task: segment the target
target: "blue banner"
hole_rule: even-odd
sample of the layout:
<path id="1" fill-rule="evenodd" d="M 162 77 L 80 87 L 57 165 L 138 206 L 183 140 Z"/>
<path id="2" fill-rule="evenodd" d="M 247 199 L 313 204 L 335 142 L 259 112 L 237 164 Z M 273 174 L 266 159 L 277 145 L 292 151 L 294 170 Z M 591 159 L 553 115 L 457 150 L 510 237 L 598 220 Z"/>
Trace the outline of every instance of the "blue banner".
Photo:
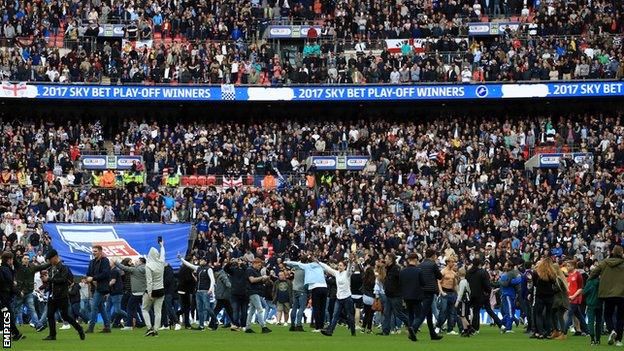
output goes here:
<path id="1" fill-rule="evenodd" d="M 177 253 L 185 254 L 187 249 L 189 233 L 191 228 L 191 224 L 133 224 L 43 224 L 44 230 L 49 233 L 52 240 L 52 245 L 58 252 L 60 257 L 75 275 L 85 275 L 92 257 L 91 252 L 92 245 L 100 245 L 107 257 L 121 258 L 130 257 L 134 259 L 146 255 L 151 247 L 159 248 L 157 241 L 158 236 L 162 236 L 166 255 L 166 260 L 175 269 L 180 268 L 180 261 L 176 258 Z"/>
<path id="2" fill-rule="evenodd" d="M 48 99 L 59 100 L 151 101 L 264 101 L 268 102 L 279 101 L 368 101 L 375 100 L 394 101 L 490 99 L 527 98 L 617 97 L 624 96 L 624 82 L 616 81 L 604 81 L 600 82 L 571 82 L 508 84 L 443 84 L 421 85 L 379 85 L 331 86 L 265 87 L 249 87 L 226 85 L 220 87 L 182 86 L 121 86 L 38 84 L 3 82 L 0 91 L 0 98 Z"/>

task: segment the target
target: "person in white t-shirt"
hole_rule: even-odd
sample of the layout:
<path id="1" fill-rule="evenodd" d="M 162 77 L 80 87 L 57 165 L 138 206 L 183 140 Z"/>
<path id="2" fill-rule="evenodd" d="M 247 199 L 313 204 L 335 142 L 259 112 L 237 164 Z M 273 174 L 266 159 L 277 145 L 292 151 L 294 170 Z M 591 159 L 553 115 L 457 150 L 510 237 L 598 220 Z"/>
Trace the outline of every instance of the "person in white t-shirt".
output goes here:
<path id="1" fill-rule="evenodd" d="M 349 259 L 348 263 L 341 261 L 337 264 L 337 270 L 324 263 L 320 262 L 317 263 L 324 269 L 324 271 L 335 277 L 337 286 L 336 299 L 330 325 L 325 329 L 321 331 L 322 334 L 328 336 L 332 336 L 342 311 L 347 318 L 347 324 L 352 336 L 356 336 L 354 318 L 354 306 L 352 298 L 351 286 L 352 262 L 356 257 L 352 254 Z"/>
<path id="2" fill-rule="evenodd" d="M 104 208 L 99 201 L 93 208 L 93 217 L 95 222 L 103 222 Z"/>

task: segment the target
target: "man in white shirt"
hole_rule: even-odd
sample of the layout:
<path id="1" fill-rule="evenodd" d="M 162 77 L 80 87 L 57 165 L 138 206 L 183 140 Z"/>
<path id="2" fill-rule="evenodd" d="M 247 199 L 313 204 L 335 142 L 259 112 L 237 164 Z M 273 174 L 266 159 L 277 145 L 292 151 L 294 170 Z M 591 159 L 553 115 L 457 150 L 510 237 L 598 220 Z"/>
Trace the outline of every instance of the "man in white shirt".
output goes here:
<path id="1" fill-rule="evenodd" d="M 103 221 L 104 208 L 99 201 L 93 208 L 93 217 L 95 222 L 100 223 Z"/>
<path id="2" fill-rule="evenodd" d="M 56 222 L 56 219 L 57 213 L 54 209 L 50 208 L 46 213 L 46 222 Z"/>

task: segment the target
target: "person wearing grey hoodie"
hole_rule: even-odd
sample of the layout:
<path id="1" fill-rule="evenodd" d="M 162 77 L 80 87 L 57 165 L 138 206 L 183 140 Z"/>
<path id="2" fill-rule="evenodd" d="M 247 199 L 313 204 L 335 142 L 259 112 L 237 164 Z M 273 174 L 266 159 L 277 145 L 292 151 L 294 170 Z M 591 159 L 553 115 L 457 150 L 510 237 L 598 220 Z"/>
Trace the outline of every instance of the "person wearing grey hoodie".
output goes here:
<path id="1" fill-rule="evenodd" d="M 214 287 L 216 303 L 216 306 L 213 312 L 218 315 L 221 310 L 224 309 L 227 315 L 228 323 L 225 327 L 229 326 L 232 331 L 238 330 L 236 327 L 231 325 L 233 313 L 231 302 L 231 289 L 232 285 L 229 276 L 227 272 L 221 268 L 220 262 L 216 261 L 214 265 L 214 273 L 215 281 Z"/>
<path id="2" fill-rule="evenodd" d="M 133 266 L 130 259 L 115 263 L 118 268 L 122 269 L 125 273 L 130 275 L 131 289 L 131 295 L 128 301 L 127 312 L 130 318 L 129 323 L 121 330 L 132 330 L 133 326 L 132 319 L 136 320 L 134 325 L 140 324 L 139 307 L 141 303 L 143 295 L 146 290 L 145 266 L 146 260 L 144 257 L 140 257 L 135 261 Z"/>
<path id="3" fill-rule="evenodd" d="M 152 247 L 147 255 L 145 268 L 146 288 L 142 301 L 142 312 L 147 329 L 145 336 L 155 336 L 158 334 L 157 330 L 160 326 L 161 320 L 162 307 L 165 293 L 164 288 L 164 278 L 165 256 L 164 244 L 162 240 L 160 243 L 160 254 L 156 248 Z M 154 310 L 154 323 L 152 324 L 149 313 L 152 306 Z"/>

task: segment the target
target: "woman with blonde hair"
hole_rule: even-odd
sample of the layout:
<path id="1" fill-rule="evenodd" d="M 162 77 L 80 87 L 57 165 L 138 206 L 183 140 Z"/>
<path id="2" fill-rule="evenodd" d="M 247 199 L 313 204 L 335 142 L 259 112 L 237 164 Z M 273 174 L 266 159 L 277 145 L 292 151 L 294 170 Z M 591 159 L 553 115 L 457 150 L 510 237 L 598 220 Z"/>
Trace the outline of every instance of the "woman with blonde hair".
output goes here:
<path id="1" fill-rule="evenodd" d="M 374 324 L 381 324 L 382 321 L 385 320 L 387 311 L 387 301 L 386 297 L 383 283 L 386 278 L 386 268 L 383 260 L 378 260 L 375 265 L 375 282 L 373 291 L 375 295 L 381 302 L 383 307 L 381 313 L 381 318 Z"/>
<path id="2" fill-rule="evenodd" d="M 555 291 L 553 287 L 557 279 L 557 273 L 554 268 L 552 259 L 546 257 L 538 262 L 532 274 L 532 278 L 534 287 L 534 294 L 535 298 L 534 303 L 535 327 L 535 332 L 532 337 L 539 339 L 549 338 L 552 331 L 552 320 L 551 315 Z"/>

